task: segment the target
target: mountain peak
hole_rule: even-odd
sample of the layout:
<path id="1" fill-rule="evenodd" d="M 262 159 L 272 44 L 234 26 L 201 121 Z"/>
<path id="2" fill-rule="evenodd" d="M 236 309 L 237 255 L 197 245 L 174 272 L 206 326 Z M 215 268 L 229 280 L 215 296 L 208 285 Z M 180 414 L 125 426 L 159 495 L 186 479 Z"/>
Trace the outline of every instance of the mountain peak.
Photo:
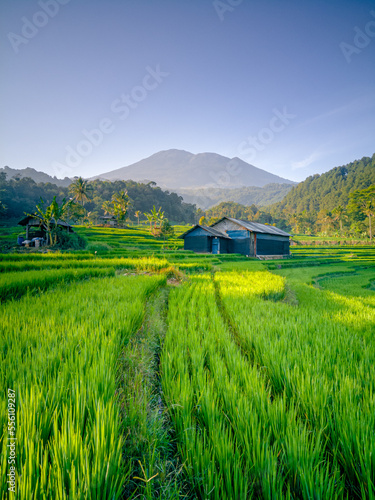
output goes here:
<path id="1" fill-rule="evenodd" d="M 108 172 L 95 177 L 104 180 L 128 180 L 139 181 L 148 179 L 156 182 L 160 187 L 170 189 L 215 187 L 220 188 L 235 188 L 247 186 L 255 186 L 262 187 L 270 183 L 287 184 L 295 184 L 292 181 L 285 179 L 249 164 L 237 157 L 231 159 L 216 153 L 206 152 L 195 154 L 183 150 L 169 149 L 152 155 L 131 165 Z"/>

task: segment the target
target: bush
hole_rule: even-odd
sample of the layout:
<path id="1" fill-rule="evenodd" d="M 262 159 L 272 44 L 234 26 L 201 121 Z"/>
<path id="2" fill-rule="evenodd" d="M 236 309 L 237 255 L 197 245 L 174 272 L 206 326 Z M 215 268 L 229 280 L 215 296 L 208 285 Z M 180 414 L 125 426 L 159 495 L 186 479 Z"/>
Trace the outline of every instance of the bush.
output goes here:
<path id="1" fill-rule="evenodd" d="M 70 249 L 73 250 L 81 250 L 85 248 L 87 244 L 87 240 L 79 234 L 75 233 L 70 233 L 64 230 L 59 230 L 57 233 L 57 243 L 54 247 L 64 250 Z"/>

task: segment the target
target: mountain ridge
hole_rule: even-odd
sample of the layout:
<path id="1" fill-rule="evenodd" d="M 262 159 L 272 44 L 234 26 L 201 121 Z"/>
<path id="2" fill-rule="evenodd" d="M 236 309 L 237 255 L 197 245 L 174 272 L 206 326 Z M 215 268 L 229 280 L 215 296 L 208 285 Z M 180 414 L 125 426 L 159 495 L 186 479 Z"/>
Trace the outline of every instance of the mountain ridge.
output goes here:
<path id="1" fill-rule="evenodd" d="M 71 178 L 66 177 L 63 179 L 59 179 L 43 172 L 35 170 L 34 168 L 29 167 L 22 169 L 14 169 L 6 166 L 0 168 L 0 173 L 5 172 L 8 181 L 9 180 L 14 177 L 23 178 L 30 178 L 37 183 L 49 183 L 54 184 L 59 187 L 68 187 L 72 182 Z"/>
<path id="2" fill-rule="evenodd" d="M 364 157 L 359 160 L 355 160 L 344 165 L 335 167 L 321 174 L 317 174 L 307 177 L 304 181 L 293 187 L 285 197 L 279 202 L 269 207 L 271 211 L 276 212 L 284 211 L 292 213 L 310 212 L 322 210 L 326 210 L 330 211 L 340 205 L 344 207 L 348 205 L 350 195 L 354 190 L 358 190 L 364 189 L 375 183 L 375 153 L 370 157 Z"/>
<path id="3" fill-rule="evenodd" d="M 249 164 L 237 157 L 230 158 L 214 153 L 202 153 L 194 154 L 184 150 L 171 149 L 158 152 L 144 159 L 127 166 L 92 177 L 90 180 L 100 179 L 113 181 L 115 180 L 154 181 L 163 189 L 211 188 L 230 189 L 252 186 L 257 187 L 263 187 L 268 184 L 288 184 L 295 185 L 296 183 Z"/>

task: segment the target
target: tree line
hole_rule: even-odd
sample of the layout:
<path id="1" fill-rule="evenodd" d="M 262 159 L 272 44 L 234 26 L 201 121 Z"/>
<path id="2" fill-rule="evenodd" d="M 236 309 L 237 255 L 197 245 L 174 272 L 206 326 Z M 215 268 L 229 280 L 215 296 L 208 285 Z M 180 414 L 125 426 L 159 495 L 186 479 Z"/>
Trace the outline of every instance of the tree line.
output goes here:
<path id="1" fill-rule="evenodd" d="M 0 219 L 4 222 L 9 221 L 13 223 L 23 217 L 25 213 L 34 213 L 36 206 L 42 198 L 46 205 L 50 205 L 55 197 L 56 202 L 61 204 L 64 198 L 69 201 L 75 200 L 76 206 L 70 205 L 69 217 L 72 222 L 87 222 L 98 223 L 101 216 L 108 215 L 114 210 L 114 217 L 119 216 L 121 211 L 121 198 L 125 192 L 128 199 L 126 214 L 127 220 L 137 220 L 146 218 L 143 214 L 152 210 L 154 206 L 161 207 L 167 219 L 174 223 L 194 223 L 196 215 L 196 206 L 185 202 L 182 197 L 176 194 L 165 191 L 151 182 L 146 184 L 132 181 L 117 181 L 113 182 L 97 180 L 89 182 L 81 178 L 75 178 L 74 182 L 68 187 L 59 187 L 50 183 L 37 183 L 30 178 L 17 178 L 7 179 L 5 172 L 0 172 Z"/>
<path id="2" fill-rule="evenodd" d="M 247 206 L 242 204 L 230 202 L 223 202 L 206 211 L 198 210 L 201 223 L 208 225 L 225 216 L 273 225 L 295 234 L 330 236 L 355 237 L 359 236 L 372 238 L 374 231 L 373 219 L 375 210 L 375 154 L 370 158 L 366 157 L 341 167 L 337 167 L 324 174 L 309 177 L 303 182 L 292 188 L 282 201 L 264 208 L 254 205 Z"/>

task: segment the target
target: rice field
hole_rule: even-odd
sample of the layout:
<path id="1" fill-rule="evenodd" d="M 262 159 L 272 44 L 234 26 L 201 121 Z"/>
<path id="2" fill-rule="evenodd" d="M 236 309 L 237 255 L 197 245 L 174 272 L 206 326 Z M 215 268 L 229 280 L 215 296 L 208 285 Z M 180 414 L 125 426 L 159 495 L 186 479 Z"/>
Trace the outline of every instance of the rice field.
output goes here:
<path id="1" fill-rule="evenodd" d="M 245 498 L 374 498 L 375 490 L 375 415 L 374 410 L 375 362 L 375 297 L 369 288 L 366 299 L 348 296 L 350 289 L 358 291 L 358 286 L 346 287 L 344 295 L 300 283 L 296 289 L 298 306 L 286 301 L 285 278 L 264 271 L 240 273 L 226 272 L 194 279 L 170 297 L 169 326 L 162 363 L 164 392 L 177 429 L 180 451 L 187 463 L 187 469 L 199 497 L 218 499 Z"/>
<path id="2" fill-rule="evenodd" d="M 0 254 L 0 381 L 3 397 L 0 401 L 0 499 L 45 499 L 229 499 L 375 499 L 375 248 L 367 246 L 304 247 L 294 248 L 291 260 L 259 261 L 236 255 L 198 255 L 176 246 L 148 238 L 140 229 L 119 230 L 84 228 L 90 243 L 88 251 L 66 252 L 28 252 Z M 15 431 L 14 463 L 8 446 Z"/>
<path id="3" fill-rule="evenodd" d="M 129 468 L 122 458 L 123 446 L 125 439 L 120 419 L 119 406 L 122 402 L 116 398 L 116 370 L 119 353 L 142 323 L 146 297 L 166 281 L 164 277 L 137 276 L 139 277 L 103 278 L 99 287 L 96 281 L 71 286 L 40 297 L 25 297 L 18 302 L 12 301 L 2 306 L 1 337 L 1 382 L 3 395 L 9 388 L 15 391 L 17 414 L 15 425 L 17 434 L 16 455 L 17 480 L 15 498 L 25 499 L 54 498 L 120 498 L 123 485 L 129 475 Z M 2 498 L 7 498 L 7 445 L 6 432 L 8 421 L 6 414 L 6 400 L 2 399 L 0 416 L 3 432 L 1 442 L 1 484 Z"/>

